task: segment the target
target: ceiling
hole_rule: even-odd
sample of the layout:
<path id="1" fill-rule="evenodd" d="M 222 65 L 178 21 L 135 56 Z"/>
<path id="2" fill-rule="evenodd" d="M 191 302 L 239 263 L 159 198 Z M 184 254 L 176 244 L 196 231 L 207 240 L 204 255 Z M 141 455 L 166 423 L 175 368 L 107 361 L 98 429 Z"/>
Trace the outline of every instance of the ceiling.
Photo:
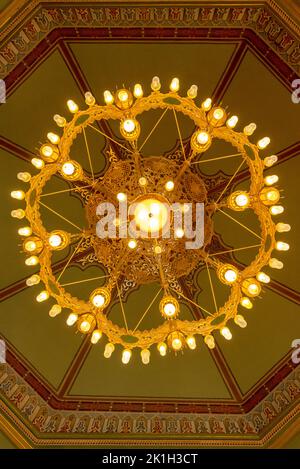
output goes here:
<path id="1" fill-rule="evenodd" d="M 167 444 L 174 446 L 184 443 L 204 446 L 223 445 L 270 447 L 278 446 L 297 433 L 299 414 L 300 370 L 291 360 L 291 342 L 300 335 L 298 263 L 300 252 L 297 234 L 300 230 L 298 181 L 300 145 L 299 132 L 300 105 L 292 104 L 291 83 L 300 74 L 299 19 L 296 2 L 284 2 L 288 14 L 281 9 L 283 2 L 209 2 L 191 2 L 173 7 L 163 3 L 158 6 L 128 2 L 107 7 L 104 2 L 83 2 L 17 2 L 5 2 L 1 23 L 0 72 L 7 85 L 7 102 L 0 107 L 1 194 L 2 198 L 0 334 L 7 344 L 7 363 L 0 366 L 0 391 L 2 395 L 0 427 L 18 447 L 33 447 Z M 52 115 L 66 113 L 66 100 L 72 98 L 83 108 L 85 91 L 90 90 L 101 103 L 103 90 L 140 83 L 149 91 L 151 78 L 158 74 L 165 88 L 173 76 L 179 76 L 182 89 L 187 89 L 193 82 L 199 86 L 199 101 L 210 96 L 239 116 L 242 125 L 257 122 L 256 137 L 271 136 L 270 154 L 276 153 L 279 157 L 276 167 L 267 172 L 278 174 L 284 197 L 284 221 L 291 222 L 293 230 L 286 235 L 292 249 L 284 257 L 284 271 L 270 271 L 272 280 L 247 317 L 248 326 L 244 331 L 233 325 L 233 340 L 229 342 L 217 337 L 217 348 L 211 352 L 203 346 L 175 357 L 171 354 L 163 359 L 153 354 L 147 368 L 141 364 L 138 356 L 125 368 L 117 353 L 109 361 L 103 358 L 103 344 L 92 347 L 88 339 L 66 328 L 62 315 L 50 320 L 48 303 L 38 304 L 33 297 L 39 292 L 26 287 L 25 280 L 32 272 L 24 265 L 16 223 L 9 215 L 15 206 L 8 194 L 17 187 L 16 172 L 32 170 L 31 160 L 49 130 L 55 131 Z M 155 136 L 145 148 L 145 155 L 162 154 L 179 145 L 171 115 L 156 131 Z M 148 284 L 124 297 L 128 320 L 134 327 L 158 287 Z M 215 222 L 219 245 L 238 247 L 253 244 L 253 237 L 219 216 Z M 236 169 L 236 162 L 226 159 L 223 165 L 212 162 L 200 173 L 212 189 L 221 192 Z M 79 197 L 56 195 L 51 200 L 51 207 L 61 211 L 75 224 L 82 226 L 86 222 Z M 199 270 L 185 282 L 196 300 L 209 310 L 212 303 L 206 271 Z M 100 267 L 84 258 L 79 262 L 72 262 L 65 273 L 65 281 L 70 282 L 99 275 Z M 100 174 L 106 163 L 105 139 L 91 131 L 88 135 L 95 171 Z M 72 156 L 89 170 L 83 142 L 79 141 L 74 147 Z M 53 213 L 44 210 L 43 217 L 48 228 L 67 228 Z M 241 169 L 231 187 L 246 188 L 249 184 L 249 173 Z M 207 152 L 207 158 L 230 153 L 230 146 L 217 144 Z M 49 192 L 65 189 L 67 184 L 58 177 L 46 186 Z M 91 288 L 85 284 L 71 287 L 76 295 L 86 298 Z M 108 313 L 115 322 L 122 324 L 121 308 L 115 304 Z M 152 327 L 156 320 L 157 302 L 143 324 L 144 328 Z M 159 115 L 154 113 L 142 121 L 145 136 Z M 232 259 L 246 265 L 254 252 L 243 251 Z M 192 126 L 180 117 L 179 121 L 185 140 L 192 133 Z M 63 251 L 53 259 L 60 269 L 67 262 Z M 182 318 L 191 318 L 195 312 L 184 304 Z M 116 125 L 111 122 L 108 131 L 118 139 Z M 225 291 L 218 287 L 215 292 L 220 302 Z M 257 221 L 251 219 L 248 225 L 255 229 Z"/>

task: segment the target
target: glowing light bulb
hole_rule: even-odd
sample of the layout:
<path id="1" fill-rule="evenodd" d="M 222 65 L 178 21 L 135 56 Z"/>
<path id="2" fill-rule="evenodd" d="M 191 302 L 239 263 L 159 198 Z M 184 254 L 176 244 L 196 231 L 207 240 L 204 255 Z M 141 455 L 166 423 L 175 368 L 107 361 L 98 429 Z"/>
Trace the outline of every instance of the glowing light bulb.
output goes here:
<path id="1" fill-rule="evenodd" d="M 175 234 L 176 238 L 180 238 L 179 239 L 185 236 L 183 235 L 185 234 L 183 229 L 179 228 L 177 230 L 176 228 Z"/>
<path id="2" fill-rule="evenodd" d="M 72 100 L 68 100 L 67 102 L 67 106 L 70 112 L 74 114 L 78 112 L 79 109 L 77 104 Z"/>
<path id="3" fill-rule="evenodd" d="M 172 347 L 175 351 L 179 351 L 182 347 L 182 342 L 180 338 L 178 337 L 177 337 L 172 340 Z"/>
<path id="4" fill-rule="evenodd" d="M 22 227 L 18 229 L 18 233 L 20 236 L 24 236 L 26 237 L 31 235 L 32 234 L 32 230 L 31 227 L 27 226 L 26 227 Z"/>
<path id="5" fill-rule="evenodd" d="M 270 206 L 270 210 L 269 208 L 271 214 L 274 215 L 282 214 L 284 211 L 284 207 L 279 205 L 275 205 L 271 207 Z"/>
<path id="6" fill-rule="evenodd" d="M 79 330 L 84 333 L 90 332 L 88 331 L 91 329 L 91 325 L 89 321 L 88 320 L 84 320 L 80 323 L 79 328 Z"/>
<path id="7" fill-rule="evenodd" d="M 48 140 L 53 144 L 57 145 L 60 141 L 60 137 L 56 134 L 52 132 L 49 132 L 47 135 Z"/>
<path id="8" fill-rule="evenodd" d="M 95 307 L 99 308 L 103 306 L 105 302 L 105 298 L 104 295 L 100 294 L 96 294 L 92 299 L 92 302 Z"/>
<path id="9" fill-rule="evenodd" d="M 118 92 L 118 98 L 121 102 L 126 103 L 128 101 L 129 97 L 129 95 L 127 91 L 123 89 Z"/>
<path id="10" fill-rule="evenodd" d="M 53 318 L 60 314 L 62 310 L 61 306 L 57 304 L 56 304 L 52 306 L 49 312 L 49 316 Z"/>
<path id="11" fill-rule="evenodd" d="M 40 280 L 40 276 L 36 274 L 33 275 L 26 280 L 26 285 L 29 286 L 33 286 L 39 284 Z"/>
<path id="12" fill-rule="evenodd" d="M 175 315 L 176 311 L 176 306 L 172 303 L 166 303 L 163 308 L 164 312 L 166 316 L 171 317 Z"/>
<path id="13" fill-rule="evenodd" d="M 263 272 L 259 272 L 256 276 L 257 280 L 261 282 L 266 284 L 271 282 L 269 281 L 271 280 L 269 276 Z"/>
<path id="14" fill-rule="evenodd" d="M 179 89 L 180 84 L 179 83 L 179 79 L 177 78 L 173 78 L 170 84 L 170 91 L 175 92 L 177 92 Z"/>
<path id="15" fill-rule="evenodd" d="M 125 193 L 121 193 L 121 192 L 117 194 L 117 198 L 119 201 L 120 202 L 124 202 L 127 198 L 126 194 Z"/>
<path id="16" fill-rule="evenodd" d="M 75 313 L 71 313 L 68 317 L 66 323 L 68 326 L 72 326 L 73 325 L 77 322 L 78 318 L 78 315 Z"/>
<path id="17" fill-rule="evenodd" d="M 161 247 L 157 245 L 157 246 L 154 247 L 154 251 L 156 255 L 161 254 L 162 250 L 162 248 Z"/>
<path id="18" fill-rule="evenodd" d="M 257 142 L 257 144 L 258 148 L 262 150 L 266 148 L 270 143 L 271 141 L 269 137 L 265 137 L 261 139 Z"/>
<path id="19" fill-rule="evenodd" d="M 236 281 L 237 279 L 237 272 L 235 270 L 229 269 L 225 271 L 224 276 L 225 280 L 229 283 L 232 283 Z"/>
<path id="20" fill-rule="evenodd" d="M 37 302 L 41 302 L 46 301 L 49 297 L 49 293 L 45 290 L 42 291 L 38 294 L 36 298 Z"/>
<path id="21" fill-rule="evenodd" d="M 152 78 L 151 87 L 152 90 L 155 91 L 159 91 L 161 87 L 161 85 L 159 77 L 156 76 Z"/>
<path id="22" fill-rule="evenodd" d="M 39 260 L 37 256 L 31 256 L 25 260 L 25 264 L 28 266 L 34 266 L 38 264 L 39 262 Z"/>
<path id="23" fill-rule="evenodd" d="M 186 339 L 187 344 L 190 349 L 192 350 L 196 349 L 196 341 L 194 336 L 188 336 Z"/>
<path id="24" fill-rule="evenodd" d="M 234 319 L 235 325 L 236 323 L 239 327 L 243 328 L 246 328 L 247 327 L 247 323 L 245 319 L 242 315 L 237 314 L 234 318 Z"/>
<path id="25" fill-rule="evenodd" d="M 249 298 L 247 297 L 242 297 L 241 301 L 240 302 L 241 306 L 242 306 L 247 309 L 251 309 L 253 308 L 253 304 Z"/>
<path id="26" fill-rule="evenodd" d="M 62 239 L 60 235 L 56 234 L 52 234 L 49 238 L 48 241 L 51 247 L 55 248 L 60 246 L 62 243 Z"/>
<path id="27" fill-rule="evenodd" d="M 235 202 L 237 206 L 242 208 L 243 207 L 247 207 L 247 206 L 249 203 L 249 196 L 245 193 L 236 195 Z"/>
<path id="28" fill-rule="evenodd" d="M 28 172 L 20 172 L 17 174 L 17 178 L 22 181 L 25 182 L 29 182 L 31 178 L 31 174 Z"/>
<path id="29" fill-rule="evenodd" d="M 159 352 L 161 356 L 166 356 L 167 350 L 167 346 L 164 342 L 160 342 L 160 344 L 159 342 L 157 346 L 158 352 Z"/>
<path id="30" fill-rule="evenodd" d="M 264 164 L 266 167 L 270 167 L 275 164 L 278 160 L 278 159 L 277 155 L 272 155 L 270 156 L 265 158 L 264 160 Z"/>
<path id="31" fill-rule="evenodd" d="M 266 198 L 269 200 L 267 201 L 277 202 L 279 199 L 280 198 L 280 194 L 278 190 L 273 188 L 273 189 L 268 190 L 266 193 Z"/>
<path id="32" fill-rule="evenodd" d="M 64 175 L 69 176 L 73 175 L 75 171 L 75 165 L 74 167 L 73 163 L 67 162 L 65 163 L 64 163 L 62 167 L 62 171 Z"/>
<path id="33" fill-rule="evenodd" d="M 112 94 L 109 90 L 105 90 L 107 91 L 104 91 L 104 100 L 107 105 L 112 104 L 114 102 L 114 98 Z"/>
<path id="34" fill-rule="evenodd" d="M 115 349 L 115 347 L 113 343 L 107 343 L 105 347 L 104 353 L 104 357 L 106 358 L 110 358 Z"/>
<path id="35" fill-rule="evenodd" d="M 149 364 L 150 360 L 150 351 L 147 349 L 142 349 L 141 351 L 141 355 L 142 363 L 145 364 Z"/>
<path id="36" fill-rule="evenodd" d="M 289 232 L 291 229 L 291 225 L 283 223 L 277 223 L 276 227 L 276 231 L 279 232 Z"/>
<path id="37" fill-rule="evenodd" d="M 40 151 L 43 156 L 47 158 L 51 157 L 53 154 L 53 150 L 52 146 L 46 144 L 42 146 Z"/>
<path id="38" fill-rule="evenodd" d="M 23 200 L 25 198 L 25 194 L 24 192 L 20 190 L 15 190 L 17 191 L 12 191 L 11 193 L 11 197 L 18 200 Z"/>
<path id="39" fill-rule="evenodd" d="M 135 130 L 136 126 L 135 121 L 132 119 L 127 119 L 122 123 L 123 127 L 126 132 L 131 133 Z"/>
<path id="40" fill-rule="evenodd" d="M 133 239 L 128 242 L 128 247 L 131 249 L 135 249 L 137 246 L 137 241 Z"/>
<path id="41" fill-rule="evenodd" d="M 36 250 L 37 249 L 37 245 L 35 241 L 34 241 L 29 240 L 25 243 L 24 248 L 27 252 L 32 252 Z"/>
<path id="42" fill-rule="evenodd" d="M 64 127 L 66 124 L 66 119 L 63 117 L 57 114 L 55 114 L 53 118 L 56 124 L 60 127 Z"/>
<path id="43" fill-rule="evenodd" d="M 130 360 L 132 354 L 131 350 L 127 349 L 124 349 L 122 353 L 122 363 L 124 364 L 128 364 Z"/>
<path id="44" fill-rule="evenodd" d="M 280 261 L 275 258 L 271 258 L 269 261 L 269 265 L 271 268 L 278 269 L 282 269 L 284 266 L 283 262 Z"/>
<path id="45" fill-rule="evenodd" d="M 213 113 L 213 117 L 217 120 L 221 120 L 224 116 L 224 110 L 222 108 L 218 108 L 216 109 L 215 109 Z"/>
<path id="46" fill-rule="evenodd" d="M 201 106 L 203 110 L 207 112 L 208 111 L 210 110 L 212 106 L 212 102 L 211 98 L 207 98 L 206 100 L 202 102 Z"/>
<path id="47" fill-rule="evenodd" d="M 228 327 L 223 327 L 220 331 L 220 332 L 222 335 L 226 340 L 230 340 L 232 339 L 232 335 L 231 332 Z"/>
<path id="48" fill-rule="evenodd" d="M 237 125 L 238 121 L 238 117 L 236 116 L 232 116 L 227 120 L 226 125 L 229 128 L 233 128 Z"/>
<path id="49" fill-rule="evenodd" d="M 21 219 L 25 217 L 25 211 L 22 209 L 15 209 L 17 210 L 13 210 L 11 211 L 11 215 L 14 219 L 15 218 Z"/>
<path id="50" fill-rule="evenodd" d="M 267 186 L 272 186 L 272 185 L 277 183 L 279 179 L 280 178 L 276 175 L 269 175 L 264 178 L 264 181 Z"/>
<path id="51" fill-rule="evenodd" d="M 147 184 L 147 179 L 144 177 L 140 177 L 138 183 L 139 181 L 139 185 L 142 187 L 145 187 Z"/>
<path id="52" fill-rule="evenodd" d="M 195 99 L 197 96 L 198 90 L 198 86 L 196 85 L 192 85 L 187 92 L 187 96 L 192 99 Z"/>
<path id="53" fill-rule="evenodd" d="M 91 337 L 91 343 L 94 344 L 98 343 L 98 342 L 102 336 L 102 332 L 98 329 L 96 330 L 94 330 Z"/>
<path id="54" fill-rule="evenodd" d="M 85 93 L 85 102 L 88 106 L 92 106 L 94 105 L 96 101 L 94 96 L 93 96 L 91 92 L 89 92 L 89 91 Z"/>
<path id="55" fill-rule="evenodd" d="M 207 346 L 211 349 L 214 349 L 215 347 L 215 341 L 213 336 L 212 335 L 208 335 L 204 337 L 204 341 Z"/>
<path id="56" fill-rule="evenodd" d="M 255 131 L 257 127 L 255 123 L 250 123 L 250 124 L 245 127 L 244 127 L 243 131 L 246 136 L 252 136 Z"/>
<path id="57" fill-rule="evenodd" d="M 289 244 L 281 241 L 278 241 L 276 244 L 276 249 L 279 251 L 288 251 L 290 247 Z"/>
<path id="58" fill-rule="evenodd" d="M 32 158 L 31 161 L 32 165 L 36 168 L 38 169 L 42 169 L 45 165 L 45 163 L 42 159 L 38 158 Z"/>
<path id="59" fill-rule="evenodd" d="M 174 189 L 174 182 L 170 180 L 171 181 L 167 181 L 165 185 L 165 189 L 170 192 L 171 191 Z"/>
<path id="60" fill-rule="evenodd" d="M 206 132 L 199 132 L 197 135 L 197 139 L 196 137 L 197 142 L 201 145 L 205 145 L 209 140 L 209 138 L 210 138 L 208 133 Z"/>
<path id="61" fill-rule="evenodd" d="M 141 85 L 139 84 L 135 84 L 133 93 L 136 98 L 141 98 L 143 95 L 143 90 Z"/>
<path id="62" fill-rule="evenodd" d="M 248 286 L 248 293 L 253 296 L 255 296 L 259 294 L 260 293 L 260 289 L 258 285 L 255 283 L 250 283 Z"/>

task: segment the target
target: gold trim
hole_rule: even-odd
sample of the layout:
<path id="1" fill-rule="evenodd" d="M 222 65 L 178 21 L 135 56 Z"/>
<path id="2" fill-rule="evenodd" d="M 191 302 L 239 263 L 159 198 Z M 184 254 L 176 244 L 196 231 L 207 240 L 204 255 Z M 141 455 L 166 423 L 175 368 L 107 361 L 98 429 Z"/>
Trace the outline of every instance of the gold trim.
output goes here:
<path id="1" fill-rule="evenodd" d="M 32 448 L 32 447 L 16 428 L 2 415 L 0 413 L 0 428 L 13 444 L 15 444 L 18 448 L 23 449 L 28 449 Z"/>

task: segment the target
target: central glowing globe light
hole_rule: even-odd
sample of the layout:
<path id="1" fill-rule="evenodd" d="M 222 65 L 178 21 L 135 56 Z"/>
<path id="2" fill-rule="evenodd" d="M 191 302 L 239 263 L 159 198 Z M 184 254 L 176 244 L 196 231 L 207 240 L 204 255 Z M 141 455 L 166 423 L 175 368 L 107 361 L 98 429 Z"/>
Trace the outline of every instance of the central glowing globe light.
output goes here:
<path id="1" fill-rule="evenodd" d="M 166 226 L 169 219 L 169 209 L 167 201 L 164 201 L 161 197 L 157 197 L 154 195 L 148 196 L 143 197 L 136 201 L 133 212 L 133 217 L 137 227 L 143 234 L 153 236 L 157 235 L 161 235 L 163 230 Z"/>

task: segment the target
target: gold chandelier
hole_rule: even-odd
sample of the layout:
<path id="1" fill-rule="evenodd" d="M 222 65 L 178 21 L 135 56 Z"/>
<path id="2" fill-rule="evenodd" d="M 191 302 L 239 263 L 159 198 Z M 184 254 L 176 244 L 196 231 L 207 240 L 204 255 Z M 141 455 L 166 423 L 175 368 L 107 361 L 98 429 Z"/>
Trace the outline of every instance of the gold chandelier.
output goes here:
<path id="1" fill-rule="evenodd" d="M 86 109 L 80 111 L 75 101 L 69 100 L 67 105 L 73 117 L 68 123 L 63 116 L 55 115 L 54 120 L 62 130 L 62 136 L 52 132 L 47 134 L 48 142 L 41 146 L 39 157 L 32 158 L 32 164 L 40 172 L 33 176 L 26 172 L 18 173 L 18 179 L 30 185 L 27 191 L 15 190 L 10 195 L 17 200 L 25 200 L 26 207 L 12 210 L 12 216 L 19 219 L 26 218 L 29 224 L 17 230 L 23 239 L 23 250 L 26 255 L 25 264 L 29 266 L 40 266 L 39 273 L 28 278 L 26 284 L 31 286 L 43 283 L 45 288 L 39 292 L 36 298 L 39 303 L 51 297 L 56 301 L 49 313 L 52 318 L 68 310 L 67 326 L 76 325 L 81 333 L 90 335 L 92 344 L 97 344 L 103 333 L 108 339 L 103 352 L 106 358 L 111 357 L 116 345 L 122 346 L 122 362 L 127 365 L 134 349 L 139 348 L 143 364 L 150 362 L 150 347 L 155 346 L 162 357 L 171 349 L 177 352 L 186 346 L 195 350 L 197 334 L 203 336 L 205 344 L 211 349 L 215 347 L 214 333 L 219 332 L 227 340 L 231 340 L 230 320 L 243 328 L 248 324 L 239 309 L 252 309 L 254 298 L 260 295 L 263 284 L 270 282 L 270 277 L 262 270 L 266 266 L 280 270 L 284 263 L 272 256 L 273 250 L 284 251 L 290 249 L 287 243 L 275 237 L 276 233 L 290 231 L 290 226 L 284 223 L 274 223 L 273 218 L 285 209 L 279 204 L 280 192 L 276 186 L 278 175 L 263 176 L 264 169 L 271 167 L 277 160 L 276 155 L 261 157 L 260 153 L 269 145 L 270 139 L 266 137 L 253 144 L 249 138 L 257 127 L 252 122 L 240 132 L 234 130 L 238 122 L 238 116 L 229 116 L 226 110 L 208 98 L 199 106 L 194 101 L 197 96 L 197 86 L 192 84 L 185 98 L 179 95 L 179 79 L 173 78 L 167 93 L 162 93 L 159 77 L 154 77 L 151 84 L 152 93 L 145 97 L 141 84 L 136 84 L 132 92 L 128 89 L 120 89 L 114 93 L 104 91 L 105 105 L 98 105 L 90 92 L 85 93 Z M 44 187 L 55 174 L 68 183 L 69 189 L 58 192 L 76 191 L 85 195 L 84 201 L 87 225 L 79 234 L 58 229 L 48 232 L 43 224 L 40 213 Z M 214 252 L 211 243 L 214 232 L 213 217 L 216 212 L 220 212 L 258 237 L 258 253 L 251 263 L 243 268 L 220 260 L 219 252 Z M 205 161 L 202 156 L 210 147 L 215 138 L 231 144 L 238 152 L 234 155 L 224 156 L 217 159 L 240 155 L 241 163 L 235 173 L 215 200 L 209 199 L 205 183 L 196 169 L 198 164 Z M 88 302 L 72 296 L 61 282 L 62 275 L 76 254 L 87 247 L 91 247 L 100 265 L 105 268 L 108 281 L 91 290 Z M 96 234 L 98 204 L 104 200 L 116 206 L 121 202 L 136 203 L 131 217 L 147 237 L 133 237 L 99 238 Z M 188 205 L 204 204 L 204 240 L 199 249 L 187 249 L 184 229 L 177 229 L 169 239 L 161 234 L 168 220 L 168 206 L 177 201 L 180 211 L 184 214 Z M 142 157 L 142 149 L 167 111 L 174 114 L 181 150 L 176 157 Z M 128 329 L 120 287 L 127 279 L 132 287 L 159 281 L 161 287 L 142 316 L 136 328 Z M 189 274 L 200 265 L 207 269 L 214 305 L 213 311 L 208 311 L 187 295 L 181 287 L 180 278 Z M 95 177 L 92 167 L 92 160 L 86 136 L 86 128 L 92 128 L 121 148 L 123 152 L 120 158 L 110 147 L 109 166 L 101 176 Z M 142 144 L 138 141 L 141 131 L 139 114 L 161 108 L 163 113 Z M 84 136 L 91 172 L 87 172 L 71 156 L 73 142 L 80 134 Z M 244 163 L 248 166 L 251 180 L 249 191 L 236 190 L 228 194 L 230 184 Z M 150 330 L 139 330 L 140 324 L 160 294 L 159 312 L 162 324 Z M 182 113 L 193 121 L 195 129 L 188 145 L 184 145 L 176 113 Z M 223 306 L 217 307 L 211 274 L 214 269 L 220 282 L 228 287 L 228 298 Z M 117 120 L 122 140 L 112 138 L 93 125 L 96 121 Z M 180 306 L 182 302 L 190 302 L 201 310 L 203 318 L 189 321 L 180 319 Z M 238 212 L 246 212 L 251 210 L 255 213 L 262 231 L 257 234 L 237 219 Z M 59 275 L 53 273 L 52 262 L 53 252 L 69 248 L 71 253 Z M 116 297 L 119 301 L 126 326 L 121 327 L 110 320 L 107 312 Z M 120 228 L 120 221 L 117 217 L 113 223 Z M 130 216 L 124 223 L 129 224 Z"/>

